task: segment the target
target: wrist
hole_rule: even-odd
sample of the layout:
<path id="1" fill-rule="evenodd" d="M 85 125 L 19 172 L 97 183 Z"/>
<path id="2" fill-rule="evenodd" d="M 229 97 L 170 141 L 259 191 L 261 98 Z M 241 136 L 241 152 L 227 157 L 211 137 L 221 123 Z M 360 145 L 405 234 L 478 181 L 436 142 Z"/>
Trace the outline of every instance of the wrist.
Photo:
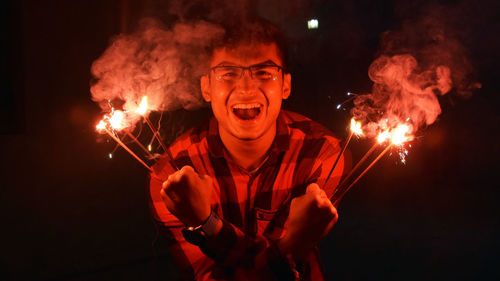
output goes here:
<path id="1" fill-rule="evenodd" d="M 206 220 L 201 224 L 195 227 L 189 226 L 183 229 L 182 233 L 186 240 L 191 243 L 199 246 L 202 244 L 204 244 L 207 239 L 216 235 L 219 233 L 222 227 L 222 221 L 219 217 L 216 212 L 212 210 L 210 214 Z"/>
<path id="2" fill-rule="evenodd" d="M 284 237 L 277 241 L 277 245 L 280 252 L 284 255 L 288 255 L 292 253 L 293 252 L 292 249 L 294 248 L 294 244 L 295 244 L 288 234 L 284 236 Z"/>
<path id="3" fill-rule="evenodd" d="M 294 239 L 296 238 L 292 235 L 286 234 L 283 238 L 277 241 L 277 245 L 280 252 L 285 256 L 290 256 L 295 260 L 299 260 L 304 256 L 308 249 L 305 246 L 304 241 L 300 241 L 299 239 Z"/>

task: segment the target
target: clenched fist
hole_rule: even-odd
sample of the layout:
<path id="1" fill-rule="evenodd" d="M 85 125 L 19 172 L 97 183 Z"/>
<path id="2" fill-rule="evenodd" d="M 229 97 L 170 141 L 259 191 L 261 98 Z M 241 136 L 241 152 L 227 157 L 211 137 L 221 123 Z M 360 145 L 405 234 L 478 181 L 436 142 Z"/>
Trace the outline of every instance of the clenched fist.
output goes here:
<path id="1" fill-rule="evenodd" d="M 300 256 L 313 247 L 325 236 L 326 236 L 338 219 L 337 211 L 323 190 L 315 183 L 308 186 L 304 195 L 294 198 L 291 202 L 289 216 L 285 225 L 286 233 L 278 244 L 282 252 Z"/>
<path id="2" fill-rule="evenodd" d="M 191 166 L 184 166 L 181 170 L 177 171 L 169 176 L 167 180 L 163 184 L 160 194 L 168 210 L 187 226 L 197 226 L 203 223 L 209 217 L 211 210 L 210 201 L 212 197 L 212 193 L 213 189 L 212 180 L 208 175 L 198 175 Z"/>

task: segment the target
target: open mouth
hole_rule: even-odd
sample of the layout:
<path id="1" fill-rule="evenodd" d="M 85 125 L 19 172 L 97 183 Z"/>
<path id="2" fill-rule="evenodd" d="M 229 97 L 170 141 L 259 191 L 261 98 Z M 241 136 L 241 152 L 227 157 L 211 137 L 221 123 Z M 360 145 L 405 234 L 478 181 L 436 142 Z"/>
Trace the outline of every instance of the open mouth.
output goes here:
<path id="1" fill-rule="evenodd" d="M 232 110 L 235 115 L 240 119 L 245 120 L 252 120 L 258 117 L 260 114 L 262 110 L 262 105 L 261 105 L 257 103 L 254 103 L 250 104 L 237 104 L 232 107 Z"/>

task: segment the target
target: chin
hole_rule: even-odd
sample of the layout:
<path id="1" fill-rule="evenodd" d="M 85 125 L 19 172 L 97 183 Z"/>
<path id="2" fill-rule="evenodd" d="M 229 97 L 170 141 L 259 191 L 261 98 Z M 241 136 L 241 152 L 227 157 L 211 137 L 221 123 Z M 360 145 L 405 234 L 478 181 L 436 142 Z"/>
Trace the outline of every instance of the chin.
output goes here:
<path id="1" fill-rule="evenodd" d="M 252 141 L 260 139 L 264 134 L 264 132 L 260 133 L 238 133 L 240 134 L 236 133 L 232 134 L 234 137 L 240 140 L 245 141 Z"/>

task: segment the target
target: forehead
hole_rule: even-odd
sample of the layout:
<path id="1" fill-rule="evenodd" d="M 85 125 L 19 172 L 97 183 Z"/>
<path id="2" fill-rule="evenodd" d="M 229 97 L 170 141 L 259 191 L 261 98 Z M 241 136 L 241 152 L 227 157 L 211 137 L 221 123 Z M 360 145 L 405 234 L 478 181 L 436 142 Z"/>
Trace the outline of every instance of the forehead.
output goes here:
<path id="1" fill-rule="evenodd" d="M 211 67 L 218 65 L 223 62 L 246 66 L 252 65 L 264 62 L 271 60 L 278 65 L 282 65 L 281 59 L 278 53 L 277 45 L 273 43 L 269 44 L 259 43 L 257 44 L 250 44 L 238 45 L 232 48 L 226 47 L 214 50 L 211 62 Z"/>

